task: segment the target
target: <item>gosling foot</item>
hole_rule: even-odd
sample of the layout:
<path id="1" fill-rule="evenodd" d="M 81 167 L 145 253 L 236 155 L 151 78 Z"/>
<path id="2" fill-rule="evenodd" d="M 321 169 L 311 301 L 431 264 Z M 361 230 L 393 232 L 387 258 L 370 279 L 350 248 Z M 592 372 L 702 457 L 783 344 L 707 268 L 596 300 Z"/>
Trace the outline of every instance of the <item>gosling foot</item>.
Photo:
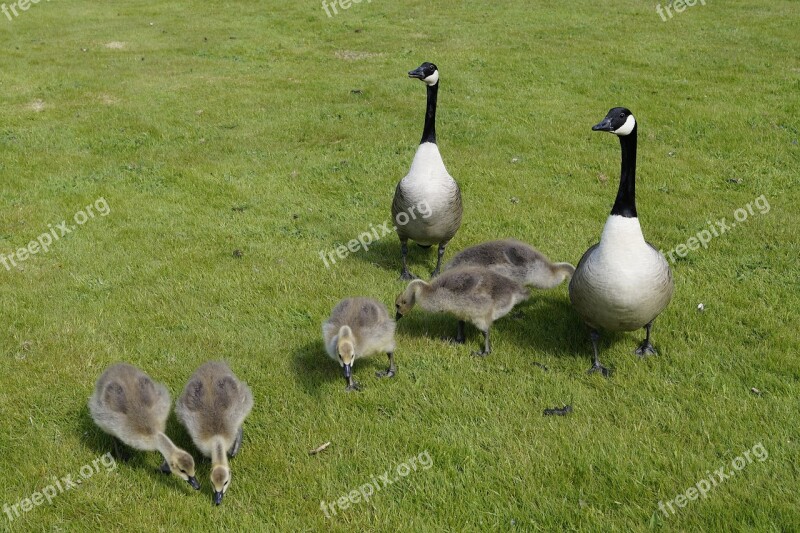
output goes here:
<path id="1" fill-rule="evenodd" d="M 350 383 L 345 389 L 345 392 L 360 391 L 362 390 L 361 385 L 357 382 L 353 381 L 355 382 Z"/>
<path id="2" fill-rule="evenodd" d="M 376 373 L 376 377 L 381 378 L 393 378 L 396 374 L 396 369 L 390 368 L 384 371 L 377 371 Z"/>

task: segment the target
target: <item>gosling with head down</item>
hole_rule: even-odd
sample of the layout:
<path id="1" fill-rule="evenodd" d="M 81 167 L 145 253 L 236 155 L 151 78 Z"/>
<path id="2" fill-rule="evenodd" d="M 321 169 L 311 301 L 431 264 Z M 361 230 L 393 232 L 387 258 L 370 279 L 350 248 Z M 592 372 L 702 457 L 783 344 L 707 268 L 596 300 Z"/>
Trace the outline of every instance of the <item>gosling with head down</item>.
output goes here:
<path id="1" fill-rule="evenodd" d="M 120 442 L 138 450 L 147 451 L 158 451 L 165 457 L 160 471 L 167 473 L 172 473 L 186 481 L 195 489 L 201 488 L 195 476 L 195 464 L 191 455 L 174 444 L 164 432 L 171 405 L 170 396 L 165 386 L 155 382 L 145 373 L 132 365 L 121 363 L 110 367 L 101 375 L 96 384 L 95 390 L 88 403 L 89 410 L 94 421 L 102 430 L 114 437 L 114 444 L 117 457 L 125 459 L 127 454 L 120 446 Z"/>
<path id="2" fill-rule="evenodd" d="M 490 329 L 494 321 L 504 316 L 512 310 L 515 305 L 529 298 L 528 290 L 515 281 L 485 268 L 473 267 L 462 267 L 445 271 L 430 283 L 420 280 L 413 280 L 396 299 L 396 316 L 398 320 L 408 313 L 417 304 L 429 312 L 445 312 L 455 315 L 459 320 L 455 343 L 465 343 L 464 329 L 466 320 L 475 325 L 484 334 L 484 346 L 482 351 L 472 353 L 483 357 L 491 353 Z"/>
<path id="3" fill-rule="evenodd" d="M 322 326 L 323 338 L 328 355 L 342 366 L 345 379 L 347 383 L 346 391 L 360 390 L 360 385 L 352 378 L 352 365 L 356 359 L 382 352 L 387 354 L 389 361 L 389 369 L 375 373 L 379 377 L 394 377 L 397 370 L 394 359 L 395 344 L 394 337 L 396 324 L 391 318 L 383 304 L 368 298 L 345 298 L 335 306 L 330 317 Z"/>
<path id="4" fill-rule="evenodd" d="M 213 501 L 216 506 L 221 503 L 224 495 L 230 486 L 231 474 L 227 456 L 234 457 L 240 450 L 243 436 L 242 423 L 253 407 L 253 395 L 246 383 L 240 381 L 225 362 L 207 362 L 196 370 L 185 387 L 176 405 L 176 413 L 179 419 L 187 429 L 200 453 L 212 459 L 211 481 L 214 493 Z"/>

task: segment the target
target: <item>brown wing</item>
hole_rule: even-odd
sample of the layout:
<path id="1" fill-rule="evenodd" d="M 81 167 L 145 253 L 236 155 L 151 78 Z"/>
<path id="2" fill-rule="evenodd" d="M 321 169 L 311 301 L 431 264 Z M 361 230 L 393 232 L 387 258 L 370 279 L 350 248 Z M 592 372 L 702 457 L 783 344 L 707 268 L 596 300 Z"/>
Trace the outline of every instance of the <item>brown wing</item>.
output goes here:
<path id="1" fill-rule="evenodd" d="M 203 409 L 204 402 L 203 401 L 205 392 L 203 383 L 198 379 L 194 379 L 187 384 L 186 389 L 186 393 L 184 401 L 185 407 L 191 411 L 199 411 Z"/>
<path id="2" fill-rule="evenodd" d="M 215 410 L 223 410 L 227 409 L 232 405 L 238 390 L 237 382 L 231 376 L 225 376 L 215 382 L 216 393 L 214 399 L 214 406 Z"/>
<path id="3" fill-rule="evenodd" d="M 103 402 L 112 410 L 122 414 L 126 414 L 128 410 L 125 391 L 121 384 L 115 381 L 112 381 L 106 385 L 103 395 Z"/>
<path id="4" fill-rule="evenodd" d="M 475 289 L 480 284 L 480 277 L 470 271 L 456 271 L 449 275 L 444 275 L 439 278 L 440 282 L 438 285 L 443 288 L 452 292 L 465 294 Z"/>

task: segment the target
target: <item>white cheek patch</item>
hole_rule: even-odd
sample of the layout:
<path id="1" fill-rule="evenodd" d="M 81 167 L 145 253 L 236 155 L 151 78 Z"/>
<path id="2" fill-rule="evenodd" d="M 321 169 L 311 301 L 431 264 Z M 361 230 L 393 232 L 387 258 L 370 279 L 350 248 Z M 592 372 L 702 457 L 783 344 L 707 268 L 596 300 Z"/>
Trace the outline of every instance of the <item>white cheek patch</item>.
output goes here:
<path id="1" fill-rule="evenodd" d="M 437 69 L 434 73 L 427 77 L 422 80 L 427 84 L 425 85 L 431 86 L 435 85 L 438 82 L 439 78 L 439 74 Z"/>
<path id="2" fill-rule="evenodd" d="M 633 115 L 629 115 L 626 120 L 626 121 L 621 127 L 612 132 L 619 136 L 627 136 L 632 132 L 636 122 Z"/>

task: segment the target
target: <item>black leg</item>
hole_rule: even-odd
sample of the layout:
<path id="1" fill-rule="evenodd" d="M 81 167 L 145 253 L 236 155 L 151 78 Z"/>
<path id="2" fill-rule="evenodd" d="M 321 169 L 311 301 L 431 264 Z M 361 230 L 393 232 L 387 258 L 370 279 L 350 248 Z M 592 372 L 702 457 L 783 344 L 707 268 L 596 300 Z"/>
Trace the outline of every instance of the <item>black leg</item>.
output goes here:
<path id="1" fill-rule="evenodd" d="M 362 390 L 360 384 L 353 379 L 352 374 L 348 379 L 348 384 L 345 390 L 347 392 L 358 391 Z"/>
<path id="2" fill-rule="evenodd" d="M 123 443 L 114 436 L 113 439 L 114 454 L 117 460 L 125 462 L 130 459 L 130 454 Z"/>
<path id="3" fill-rule="evenodd" d="M 590 332 L 590 337 L 592 342 L 594 355 L 594 362 L 593 366 L 589 369 L 588 373 L 599 372 L 605 377 L 609 377 L 610 371 L 600 363 L 599 359 L 598 342 L 600 338 L 600 334 L 596 330 L 592 329 Z"/>
<path id="4" fill-rule="evenodd" d="M 651 335 L 651 330 L 653 325 L 653 321 L 645 325 L 646 332 L 646 338 L 635 351 L 638 356 L 643 358 L 649 355 L 657 355 L 657 352 L 651 343 L 650 339 Z"/>
<path id="5" fill-rule="evenodd" d="M 447 243 L 440 243 L 438 247 L 438 252 L 437 263 L 435 268 L 431 275 L 432 279 L 433 278 L 439 275 L 442 259 L 444 255 Z"/>
<path id="6" fill-rule="evenodd" d="M 386 352 L 389 360 L 389 368 L 385 371 L 380 371 L 376 372 L 376 377 L 388 377 L 390 378 L 395 376 L 397 370 L 395 365 L 394 358 L 394 352 Z"/>
<path id="7" fill-rule="evenodd" d="M 458 323 L 457 333 L 456 335 L 455 342 L 461 344 L 465 343 L 465 321 L 461 320 Z"/>
<path id="8" fill-rule="evenodd" d="M 231 448 L 228 453 L 231 458 L 237 455 L 241 447 L 243 436 L 243 430 L 241 426 L 237 433 L 236 438 Z"/>
<path id="9" fill-rule="evenodd" d="M 408 243 L 408 239 L 401 239 L 402 270 L 400 278 L 401 280 L 405 280 L 407 281 L 415 279 L 415 276 L 409 272 L 407 265 Z"/>
<path id="10" fill-rule="evenodd" d="M 487 330 L 483 331 L 484 339 L 484 347 L 482 351 L 478 352 L 472 352 L 472 355 L 484 357 L 491 353 L 490 330 L 488 327 Z"/>
<path id="11" fill-rule="evenodd" d="M 165 458 L 162 464 L 159 468 L 160 471 L 165 474 L 169 474 L 171 473 L 171 469 L 166 459 Z"/>

